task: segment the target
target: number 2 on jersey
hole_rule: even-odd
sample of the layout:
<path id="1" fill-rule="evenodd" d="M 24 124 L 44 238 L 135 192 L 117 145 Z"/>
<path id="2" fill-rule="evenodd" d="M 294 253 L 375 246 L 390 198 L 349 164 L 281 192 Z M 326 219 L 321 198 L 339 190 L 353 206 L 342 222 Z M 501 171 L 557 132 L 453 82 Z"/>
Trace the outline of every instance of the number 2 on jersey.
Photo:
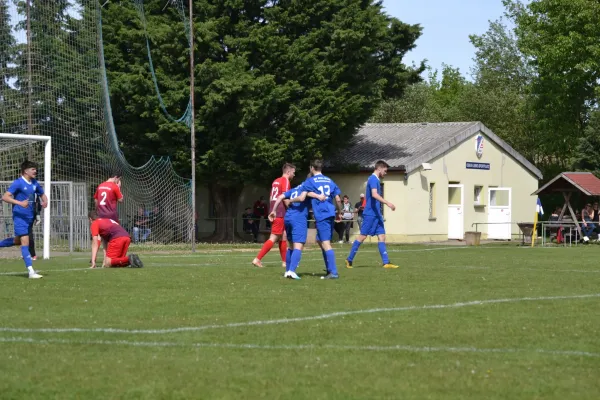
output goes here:
<path id="1" fill-rule="evenodd" d="M 107 192 L 100 192 L 100 194 L 101 200 L 99 204 L 103 206 L 107 205 L 106 204 L 107 194 Z"/>

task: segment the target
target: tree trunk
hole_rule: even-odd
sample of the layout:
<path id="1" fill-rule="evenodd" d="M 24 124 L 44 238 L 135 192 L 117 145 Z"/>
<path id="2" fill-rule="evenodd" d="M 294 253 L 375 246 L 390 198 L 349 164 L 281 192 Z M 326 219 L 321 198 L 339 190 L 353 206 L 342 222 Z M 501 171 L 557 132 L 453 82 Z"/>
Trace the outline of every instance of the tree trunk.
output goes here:
<path id="1" fill-rule="evenodd" d="M 223 187 L 217 184 L 210 184 L 209 188 L 215 207 L 215 230 L 211 236 L 206 240 L 210 242 L 231 242 L 241 240 L 241 237 L 238 235 L 237 228 L 239 218 L 238 213 L 238 203 L 243 187 L 235 188 Z"/>

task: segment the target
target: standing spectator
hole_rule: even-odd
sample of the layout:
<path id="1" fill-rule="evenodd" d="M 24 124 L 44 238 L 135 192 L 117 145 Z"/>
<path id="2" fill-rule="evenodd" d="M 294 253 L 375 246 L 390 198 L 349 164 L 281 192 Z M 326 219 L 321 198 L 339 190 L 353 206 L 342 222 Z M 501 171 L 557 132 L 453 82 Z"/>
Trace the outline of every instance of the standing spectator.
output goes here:
<path id="1" fill-rule="evenodd" d="M 341 215 L 340 215 L 336 217 L 334 226 L 335 232 L 338 234 L 339 238 L 338 244 L 342 244 L 343 242 L 343 237 L 344 233 L 345 225 L 341 218 Z"/>
<path id="2" fill-rule="evenodd" d="M 365 195 L 361 193 L 360 196 L 360 201 L 355 204 L 355 208 L 354 211 L 357 215 L 357 222 L 359 226 L 359 229 L 362 225 L 363 217 L 363 213 L 365 206 L 366 202 Z"/>
<path id="3" fill-rule="evenodd" d="M 138 208 L 138 214 L 134 218 L 134 228 L 133 226 L 134 242 L 136 243 L 140 242 L 140 232 L 142 236 L 141 238 L 141 242 L 146 241 L 152 231 L 149 227 L 149 219 L 148 214 L 145 210 L 143 205 Z"/>
<path id="4" fill-rule="evenodd" d="M 256 243 L 258 242 L 258 238 L 259 226 L 258 228 L 259 221 L 257 221 L 255 216 L 252 211 L 252 207 L 247 207 L 243 215 L 242 214 L 243 222 L 243 228 L 244 232 L 253 234 L 253 242 Z"/>
<path id="5" fill-rule="evenodd" d="M 258 226 L 260 229 L 260 219 L 263 218 L 266 220 L 266 228 L 269 229 L 270 223 L 269 225 L 268 216 L 268 209 L 264 196 L 260 196 L 259 200 L 256 201 L 254 205 L 253 210 L 254 215 L 257 219 Z"/>
<path id="6" fill-rule="evenodd" d="M 341 209 L 343 223 L 344 227 L 343 232 L 345 235 L 345 242 L 348 243 L 349 241 L 349 237 L 350 231 L 353 226 L 354 211 L 350 202 L 349 196 L 345 195 L 343 196 L 342 211 Z"/>

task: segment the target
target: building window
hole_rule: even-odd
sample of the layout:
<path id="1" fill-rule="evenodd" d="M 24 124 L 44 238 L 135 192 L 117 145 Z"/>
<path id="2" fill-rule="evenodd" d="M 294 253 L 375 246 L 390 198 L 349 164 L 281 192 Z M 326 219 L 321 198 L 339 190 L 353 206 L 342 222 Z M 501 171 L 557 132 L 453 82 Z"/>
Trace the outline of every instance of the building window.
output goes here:
<path id="1" fill-rule="evenodd" d="M 474 188 L 474 205 L 482 205 L 484 204 L 483 199 L 483 195 L 482 197 L 483 191 L 483 186 L 479 185 L 475 185 Z"/>
<path id="2" fill-rule="evenodd" d="M 429 184 L 429 219 L 431 220 L 435 219 L 435 182 L 434 184 L 433 182 Z"/>

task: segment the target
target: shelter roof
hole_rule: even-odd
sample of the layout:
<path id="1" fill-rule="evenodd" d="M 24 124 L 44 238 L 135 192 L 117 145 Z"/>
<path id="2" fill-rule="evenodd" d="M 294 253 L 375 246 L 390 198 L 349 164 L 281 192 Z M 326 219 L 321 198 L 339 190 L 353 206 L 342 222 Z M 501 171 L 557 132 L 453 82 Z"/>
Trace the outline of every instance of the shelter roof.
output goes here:
<path id="1" fill-rule="evenodd" d="M 535 192 L 534 191 L 533 195 L 547 194 L 559 192 L 579 191 L 588 196 L 600 196 L 600 179 L 590 172 L 563 172 L 554 178 Z"/>

